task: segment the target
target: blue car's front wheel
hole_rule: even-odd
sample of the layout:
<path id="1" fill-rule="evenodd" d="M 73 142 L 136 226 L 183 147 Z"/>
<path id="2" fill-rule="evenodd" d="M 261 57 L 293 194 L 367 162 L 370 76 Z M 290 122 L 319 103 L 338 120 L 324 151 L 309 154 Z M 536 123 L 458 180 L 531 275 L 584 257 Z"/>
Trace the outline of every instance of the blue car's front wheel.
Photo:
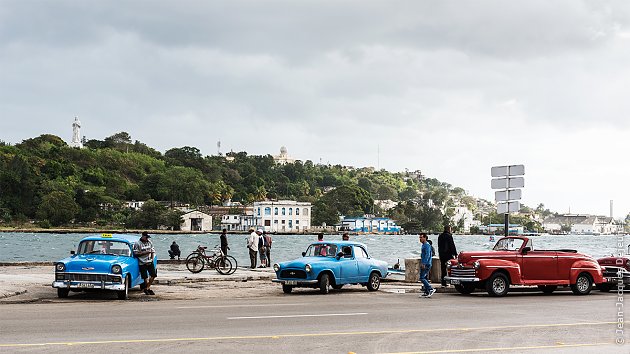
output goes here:
<path id="1" fill-rule="evenodd" d="M 120 300 L 126 300 L 128 297 L 129 288 L 130 284 L 130 278 L 128 274 L 124 279 L 124 290 L 117 291 L 117 298 Z"/>
<path id="2" fill-rule="evenodd" d="M 371 291 L 377 291 L 380 287 L 380 277 L 378 273 L 373 271 L 370 275 L 367 285 L 368 290 Z"/>
<path id="3" fill-rule="evenodd" d="M 61 298 L 67 298 L 69 294 L 70 290 L 71 289 L 65 288 L 57 288 L 58 297 Z"/>
<path id="4" fill-rule="evenodd" d="M 330 279 L 329 274 L 325 273 L 321 275 L 319 283 L 320 293 L 324 294 L 328 294 L 329 293 L 330 283 Z"/>

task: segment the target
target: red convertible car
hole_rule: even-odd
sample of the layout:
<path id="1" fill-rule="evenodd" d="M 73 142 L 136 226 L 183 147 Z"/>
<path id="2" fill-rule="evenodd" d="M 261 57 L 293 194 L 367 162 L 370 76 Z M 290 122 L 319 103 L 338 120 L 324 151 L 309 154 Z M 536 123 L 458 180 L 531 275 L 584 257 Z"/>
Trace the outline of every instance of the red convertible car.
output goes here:
<path id="1" fill-rule="evenodd" d="M 570 286 L 574 294 L 581 295 L 589 294 L 594 284 L 600 286 L 604 281 L 601 267 L 595 259 L 587 255 L 581 254 L 574 250 L 539 250 L 534 248 L 532 240 L 526 237 L 505 237 L 498 240 L 492 251 L 470 252 L 461 252 L 456 260 L 451 260 L 447 265 L 448 275 L 445 279 L 450 283 L 454 285 L 457 291 L 463 294 L 470 294 L 477 288 L 486 290 L 490 296 L 503 296 L 508 293 L 510 285 L 538 286 L 540 290 L 547 294 L 551 293 L 559 286 Z"/>

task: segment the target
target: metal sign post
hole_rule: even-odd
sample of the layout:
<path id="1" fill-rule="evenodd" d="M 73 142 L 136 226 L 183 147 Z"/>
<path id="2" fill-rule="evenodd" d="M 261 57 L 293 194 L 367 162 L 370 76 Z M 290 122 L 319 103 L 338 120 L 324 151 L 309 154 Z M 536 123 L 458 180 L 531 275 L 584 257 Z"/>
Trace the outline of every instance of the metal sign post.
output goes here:
<path id="1" fill-rule="evenodd" d="M 524 186 L 524 177 L 521 177 L 525 174 L 524 165 L 511 165 L 507 166 L 496 166 L 491 168 L 491 177 L 498 177 L 491 180 L 491 189 L 503 189 L 495 192 L 495 200 L 497 203 L 497 213 L 504 213 L 504 233 L 507 237 L 509 233 L 509 213 L 514 212 L 518 212 L 520 209 L 521 190 Z"/>

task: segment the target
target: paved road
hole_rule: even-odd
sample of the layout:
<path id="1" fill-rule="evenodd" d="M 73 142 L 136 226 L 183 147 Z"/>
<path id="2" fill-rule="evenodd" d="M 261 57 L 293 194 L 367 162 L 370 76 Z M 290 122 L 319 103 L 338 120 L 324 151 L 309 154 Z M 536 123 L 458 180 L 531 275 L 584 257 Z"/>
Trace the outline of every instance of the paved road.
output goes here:
<path id="1" fill-rule="evenodd" d="M 169 351 L 173 352 L 342 353 L 460 352 L 548 352 L 571 353 L 579 352 L 628 353 L 628 347 L 614 344 L 617 314 L 615 293 L 606 294 L 595 291 L 590 296 L 576 296 L 568 292 L 558 292 L 548 297 L 538 293 L 512 293 L 503 298 L 491 298 L 484 294 L 465 296 L 454 294 L 436 294 L 432 299 L 419 299 L 416 294 L 397 294 L 381 292 L 344 291 L 323 295 L 308 290 L 286 296 L 279 291 L 278 295 L 264 298 L 181 301 L 177 300 L 163 301 L 70 300 L 52 303 L 0 305 L 0 352 L 18 352 L 77 353 Z"/>

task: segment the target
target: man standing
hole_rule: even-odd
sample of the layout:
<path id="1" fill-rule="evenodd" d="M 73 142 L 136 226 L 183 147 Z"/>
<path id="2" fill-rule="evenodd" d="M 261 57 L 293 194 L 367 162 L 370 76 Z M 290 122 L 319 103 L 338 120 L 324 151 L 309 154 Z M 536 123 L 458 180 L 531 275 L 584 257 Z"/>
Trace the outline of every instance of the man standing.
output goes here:
<path id="1" fill-rule="evenodd" d="M 259 236 L 263 233 L 260 229 L 255 232 L 254 233 L 254 229 L 250 229 L 250 234 L 247 240 L 247 245 L 249 252 L 251 269 L 256 269 L 257 259 L 258 248 L 259 240 Z"/>
<path id="2" fill-rule="evenodd" d="M 154 260 L 155 250 L 152 243 L 149 239 L 150 237 L 146 231 L 145 231 L 137 242 L 134 243 L 133 250 L 135 255 L 138 259 L 140 275 L 144 281 L 144 293 L 147 295 L 156 295 L 150 288 L 157 274 L 153 261 Z"/>
<path id="3" fill-rule="evenodd" d="M 420 280 L 424 286 L 424 293 L 419 296 L 429 298 L 435 293 L 435 289 L 432 288 L 428 278 L 432 264 L 431 251 L 431 247 L 427 241 L 427 237 L 426 233 L 420 233 L 419 238 L 421 245 L 421 251 L 420 274 Z"/>
<path id="4" fill-rule="evenodd" d="M 349 241 L 349 234 L 346 232 L 344 232 L 342 236 L 342 240 L 345 241 Z"/>
<path id="5" fill-rule="evenodd" d="M 447 276 L 446 264 L 449 260 L 457 257 L 457 253 L 456 249 L 451 232 L 451 228 L 448 224 L 444 228 L 444 232 L 438 236 L 438 252 L 440 261 L 441 277 L 441 284 L 443 288 L 447 286 L 445 279 L 446 274 Z"/>
<path id="6" fill-rule="evenodd" d="M 267 245 L 266 252 L 267 266 L 271 266 L 270 254 L 270 250 L 272 246 L 272 240 L 271 234 L 265 231 L 263 234 L 264 239 L 265 237 L 266 245 Z"/>
<path id="7" fill-rule="evenodd" d="M 220 236 L 220 246 L 223 254 L 226 255 L 229 248 L 228 246 L 227 235 L 227 231 L 224 227 Z"/>
<path id="8" fill-rule="evenodd" d="M 266 259 L 267 251 L 267 247 L 265 235 L 264 236 L 265 232 L 263 229 L 259 235 L 258 244 L 258 253 L 260 257 L 261 264 L 258 268 L 265 268 L 267 265 L 267 257 Z"/>

